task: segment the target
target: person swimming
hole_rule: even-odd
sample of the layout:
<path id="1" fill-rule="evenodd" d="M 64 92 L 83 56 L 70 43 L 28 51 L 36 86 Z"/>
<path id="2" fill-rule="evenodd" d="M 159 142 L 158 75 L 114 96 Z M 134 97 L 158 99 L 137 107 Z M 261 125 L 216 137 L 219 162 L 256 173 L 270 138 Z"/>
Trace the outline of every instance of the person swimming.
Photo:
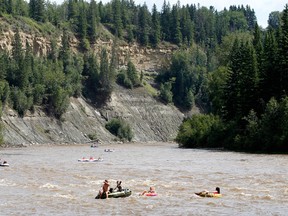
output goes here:
<path id="1" fill-rule="evenodd" d="M 143 191 L 141 195 L 145 195 L 147 193 L 156 193 L 155 187 L 151 186 L 148 191 L 144 190 L 146 191 Z"/>

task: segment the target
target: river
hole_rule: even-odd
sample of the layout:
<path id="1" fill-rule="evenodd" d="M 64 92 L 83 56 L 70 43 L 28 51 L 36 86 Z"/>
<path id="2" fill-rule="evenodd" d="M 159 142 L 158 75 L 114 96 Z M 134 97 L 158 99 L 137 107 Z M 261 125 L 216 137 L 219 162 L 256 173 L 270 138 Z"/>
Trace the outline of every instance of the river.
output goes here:
<path id="1" fill-rule="evenodd" d="M 247 154 L 215 150 L 179 149 L 175 143 L 133 143 L 129 144 L 111 144 L 101 145 L 97 148 L 92 148 L 88 145 L 64 145 L 30 146 L 26 148 L 14 148 L 0 149 L 0 158 L 5 160 L 11 165 L 8 167 L 0 167 L 0 215 L 70 215 L 193 215 L 288 215 L 288 155 Z M 94 199 L 100 188 L 104 179 L 108 179 L 114 187 L 117 180 L 122 180 L 122 186 L 132 189 L 131 197 L 103 200 Z M 193 193 L 205 190 L 214 190 L 216 186 L 220 187 L 223 198 L 202 198 L 197 196 Z M 84 163 L 76 161 L 84 156 L 102 157 L 104 162 Z M 154 185 L 159 196 L 153 197 L 143 197 L 138 194 Z M 114 149 L 114 152 L 104 152 L 106 148 Z"/>

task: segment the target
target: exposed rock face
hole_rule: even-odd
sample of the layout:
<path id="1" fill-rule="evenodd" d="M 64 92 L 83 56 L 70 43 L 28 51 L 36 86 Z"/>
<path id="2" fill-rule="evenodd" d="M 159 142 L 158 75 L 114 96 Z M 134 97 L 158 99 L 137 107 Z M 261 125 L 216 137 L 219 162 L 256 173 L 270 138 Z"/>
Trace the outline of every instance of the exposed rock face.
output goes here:
<path id="1" fill-rule="evenodd" d="M 173 140 L 176 136 L 178 128 L 183 119 L 184 115 L 173 106 L 166 106 L 158 102 L 141 88 L 133 90 L 126 90 L 116 85 L 116 89 L 112 95 L 112 99 L 107 106 L 98 110 L 88 104 L 81 98 L 71 98 L 71 102 L 68 111 L 64 114 L 62 122 L 47 116 L 41 110 L 37 110 L 34 114 L 28 114 L 23 118 L 18 117 L 16 113 L 10 109 L 5 109 L 2 118 L 4 126 L 4 136 L 5 144 L 10 146 L 17 145 L 22 145 L 54 143 L 58 144 L 63 143 L 85 143 L 90 141 L 88 134 L 96 135 L 103 143 L 115 142 L 115 137 L 108 132 L 105 128 L 107 121 L 114 117 L 120 116 L 129 123 L 133 131 L 134 135 L 133 141 L 168 141 Z"/>
<path id="2" fill-rule="evenodd" d="M 158 102 L 148 94 L 141 88 L 136 89 L 132 90 L 124 90 L 119 86 L 112 96 L 112 100 L 108 105 L 107 109 L 101 111 L 102 113 L 108 120 L 114 117 L 121 116 L 125 120 L 130 123 L 133 129 L 135 141 L 167 141 L 172 140 L 176 137 L 179 125 L 180 125 L 184 117 L 184 115 L 173 106 L 166 106 L 162 103 Z"/>
<path id="3" fill-rule="evenodd" d="M 119 67 L 127 65 L 129 59 L 131 60 L 139 72 L 142 71 L 146 71 L 150 72 L 159 70 L 163 63 L 166 59 L 170 59 L 172 52 L 176 50 L 177 46 L 172 45 L 168 46 L 160 46 L 154 49 L 145 47 L 140 47 L 135 43 L 131 44 L 123 43 L 116 46 L 119 58 Z M 32 34 L 28 32 L 27 33 L 20 30 L 19 34 L 22 42 L 23 49 L 27 48 L 26 47 L 26 41 L 31 46 L 35 55 L 40 56 L 46 56 L 50 51 L 50 47 L 51 43 L 50 39 L 44 37 L 39 34 Z M 13 42 L 15 33 L 10 29 L 6 29 L 8 30 L 0 32 L 0 51 L 6 50 L 11 53 L 12 47 Z M 106 41 L 99 39 L 95 43 L 91 45 L 91 49 L 100 57 L 101 49 L 105 47 L 110 57 L 112 53 L 113 39 L 106 39 Z M 72 52 L 76 52 L 79 45 L 79 42 L 74 36 L 70 35 L 69 38 L 70 48 Z M 61 45 L 61 36 L 55 38 L 59 49 Z M 1 17 L 0 20 L 1 23 Z"/>

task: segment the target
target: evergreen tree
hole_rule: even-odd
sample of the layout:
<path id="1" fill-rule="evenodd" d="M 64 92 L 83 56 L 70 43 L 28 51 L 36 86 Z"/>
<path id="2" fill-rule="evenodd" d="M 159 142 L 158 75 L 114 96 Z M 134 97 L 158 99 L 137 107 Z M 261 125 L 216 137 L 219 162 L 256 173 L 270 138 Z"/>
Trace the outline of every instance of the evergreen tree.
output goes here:
<path id="1" fill-rule="evenodd" d="M 29 11 L 30 17 L 36 20 L 37 21 L 41 22 L 45 22 L 46 18 L 45 4 L 44 0 L 30 0 L 29 7 Z"/>
<path id="2" fill-rule="evenodd" d="M 278 61 L 279 59 L 278 54 L 278 50 L 276 40 L 274 35 L 273 30 L 270 29 L 265 35 L 264 45 L 263 52 L 263 65 L 259 75 L 260 75 L 260 86 L 261 94 L 260 98 L 262 98 L 266 104 L 273 96 L 279 100 L 281 96 L 280 91 L 281 93 L 280 86 L 280 74 Z"/>
<path id="3" fill-rule="evenodd" d="M 99 94 L 98 96 L 102 98 L 100 99 L 103 103 L 104 102 L 111 98 L 110 97 L 113 89 L 113 85 L 112 85 L 115 79 L 115 77 L 112 70 L 111 72 L 109 69 L 109 64 L 108 57 L 106 49 L 103 48 L 101 52 L 100 62 L 100 66 L 99 83 L 100 83 Z"/>
<path id="4" fill-rule="evenodd" d="M 13 58 L 16 62 L 16 63 L 20 63 L 22 61 L 23 57 L 23 53 L 22 42 L 20 36 L 19 28 L 17 27 L 15 31 L 14 39 L 12 45 L 13 46 L 12 50 L 12 54 Z"/>
<path id="5" fill-rule="evenodd" d="M 1 0 L 0 3 L 0 14 L 7 13 L 6 2 L 7 1 Z"/>
<path id="6" fill-rule="evenodd" d="M 58 57 L 57 50 L 57 43 L 55 39 L 53 37 L 50 42 L 50 50 L 49 50 L 47 55 L 48 59 L 52 60 L 52 61 L 56 62 Z"/>
<path id="7" fill-rule="evenodd" d="M 6 8 L 7 8 L 7 13 L 10 14 L 15 15 L 15 8 L 14 1 L 12 0 L 8 0 Z"/>
<path id="8" fill-rule="evenodd" d="M 119 38 L 115 37 L 113 42 L 111 54 L 110 69 L 114 75 L 117 72 L 115 72 L 118 67 L 119 63 L 119 50 L 118 39 Z"/>
<path id="9" fill-rule="evenodd" d="M 115 33 L 116 38 L 117 37 L 122 38 L 123 30 L 122 18 L 121 13 L 121 5 L 120 0 L 113 0 L 112 3 L 112 7 L 113 21 Z"/>
<path id="10" fill-rule="evenodd" d="M 281 16 L 279 11 L 273 11 L 275 12 L 271 12 L 269 15 L 268 24 L 268 28 L 271 29 L 271 28 L 275 30 L 279 28 L 281 25 Z"/>
<path id="11" fill-rule="evenodd" d="M 166 0 L 164 0 L 163 7 L 162 5 L 162 10 L 160 18 L 161 24 L 162 40 L 164 40 L 169 41 L 171 37 L 170 29 L 171 25 L 170 19 L 171 11 L 170 2 L 166 3 Z"/>
<path id="12" fill-rule="evenodd" d="M 233 46 L 233 50 L 231 54 L 231 63 L 230 67 L 232 72 L 228 76 L 228 80 L 225 89 L 225 102 L 226 118 L 238 120 L 242 117 L 248 115 L 249 111 L 257 106 L 256 95 L 258 83 L 258 73 L 257 62 L 255 52 L 253 47 L 248 43 L 241 42 L 239 46 L 237 39 Z"/>
<path id="13" fill-rule="evenodd" d="M 137 86 L 140 85 L 140 82 L 137 71 L 134 64 L 129 60 L 127 67 L 127 76 L 131 81 L 133 86 Z"/>
<path id="14" fill-rule="evenodd" d="M 171 19 L 171 39 L 175 44 L 180 45 L 182 41 L 182 35 L 180 29 L 180 24 L 179 11 L 179 7 L 176 5 L 175 4 L 172 8 Z"/>
<path id="15" fill-rule="evenodd" d="M 193 23 L 190 17 L 189 11 L 188 8 L 183 8 L 182 11 L 180 24 L 181 30 L 183 41 L 187 41 L 187 43 L 186 45 L 190 46 L 192 44 L 193 40 Z"/>
<path id="16" fill-rule="evenodd" d="M 61 45 L 62 45 L 60 49 L 60 54 L 59 56 L 60 58 L 63 62 L 63 69 L 66 74 L 68 66 L 69 65 L 70 57 L 70 51 L 69 38 L 68 33 L 66 29 L 64 29 L 63 32 L 61 40 Z"/>
<path id="17" fill-rule="evenodd" d="M 144 46 L 147 46 L 149 41 L 149 15 L 150 17 L 148 9 L 145 3 L 144 4 L 141 8 L 140 6 L 139 15 L 139 24 L 138 22 L 139 40 L 140 44 Z"/>
<path id="18" fill-rule="evenodd" d="M 96 57 L 93 53 L 89 53 L 84 56 L 84 61 L 83 70 L 82 74 L 84 78 L 83 91 L 84 96 L 89 98 L 95 101 L 97 92 L 97 88 L 99 87 L 99 65 Z"/>
<path id="19" fill-rule="evenodd" d="M 172 103 L 173 99 L 173 94 L 171 90 L 172 90 L 172 86 L 171 82 L 167 82 L 163 84 L 161 82 L 160 89 L 160 93 L 159 97 L 167 104 Z"/>
<path id="20" fill-rule="evenodd" d="M 77 10 L 77 0 L 68 0 L 68 4 L 67 8 L 68 12 L 68 20 L 75 19 L 76 19 L 78 13 Z"/>
<path id="21" fill-rule="evenodd" d="M 81 43 L 81 48 L 87 51 L 88 50 L 90 46 L 89 45 L 89 41 L 87 39 L 87 30 L 88 28 L 86 12 L 86 8 L 84 4 L 84 2 L 80 3 L 82 4 L 79 4 L 80 9 L 78 17 L 78 33 L 80 37 Z"/>
<path id="22" fill-rule="evenodd" d="M 161 34 L 160 17 L 158 12 L 157 11 L 156 5 L 154 3 L 152 11 L 152 27 L 151 32 L 152 30 L 151 37 L 151 43 L 155 48 L 159 44 L 161 35 L 159 34 Z"/>
<path id="23" fill-rule="evenodd" d="M 254 32 L 253 45 L 256 52 L 258 65 L 260 70 L 261 70 L 262 66 L 263 50 L 262 40 L 261 35 L 262 37 L 260 29 L 257 23 L 258 22 L 256 22 L 254 30 Z"/>
<path id="24" fill-rule="evenodd" d="M 99 23 L 99 14 L 97 5 L 95 1 L 96 0 L 91 0 L 89 10 L 88 23 L 89 21 L 89 37 L 92 42 L 95 42 L 97 37 L 97 27 Z"/>
<path id="25" fill-rule="evenodd" d="M 281 74 L 280 81 L 280 85 L 282 92 L 283 95 L 287 95 L 288 91 L 288 47 L 288 4 L 286 4 L 284 10 L 283 9 L 282 24 L 282 36 L 279 44 L 280 50 L 280 56 L 279 54 L 280 60 Z"/>
<path id="26" fill-rule="evenodd" d="M 234 42 L 232 50 L 230 54 L 231 63 L 230 70 L 227 77 L 227 82 L 224 87 L 224 95 L 223 93 L 224 99 L 224 104 L 223 111 L 224 117 L 226 120 L 230 120 L 234 118 L 237 115 L 239 115 L 239 107 L 240 97 L 241 97 L 239 93 L 240 91 L 239 81 L 241 75 L 239 70 L 238 70 L 241 66 L 241 64 L 238 59 L 240 53 L 235 51 L 238 50 L 240 46 L 238 38 Z"/>

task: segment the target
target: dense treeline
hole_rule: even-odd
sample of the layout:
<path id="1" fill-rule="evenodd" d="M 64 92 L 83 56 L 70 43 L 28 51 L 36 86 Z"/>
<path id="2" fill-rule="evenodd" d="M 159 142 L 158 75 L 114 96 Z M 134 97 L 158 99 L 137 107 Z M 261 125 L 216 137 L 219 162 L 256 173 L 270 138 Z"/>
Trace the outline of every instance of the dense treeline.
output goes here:
<path id="1" fill-rule="evenodd" d="M 210 104 L 208 104 L 212 114 L 195 116 L 183 122 L 176 140 L 184 147 L 223 147 L 241 151 L 264 152 L 288 152 L 288 123 L 287 118 L 288 102 L 288 63 L 287 59 L 288 47 L 288 4 L 285 8 L 280 16 L 271 15 L 270 23 L 275 23 L 269 26 L 266 31 L 261 31 L 256 23 L 252 37 L 235 37 L 226 61 L 210 74 L 207 74 L 207 84 L 204 88 L 208 95 Z"/>
<path id="2" fill-rule="evenodd" d="M 146 4 L 140 5 L 136 5 L 134 1 L 122 0 L 114 0 L 104 5 L 101 1 L 97 4 L 95 0 L 88 2 L 81 0 L 66 0 L 63 4 L 59 5 L 43 0 L 31 0 L 27 2 L 23 0 L 0 0 L 0 14 L 10 14 L 14 16 L 23 16 L 32 18 L 36 21 L 44 23 L 48 22 L 58 27 L 66 27 L 73 31 L 81 41 L 82 48 L 87 50 L 90 43 L 94 43 L 99 35 L 99 23 L 104 24 L 116 36 L 129 42 L 136 41 L 145 46 L 149 45 L 156 46 L 162 41 L 166 41 L 174 43 L 178 45 L 191 45 L 194 41 L 207 47 L 211 48 L 216 46 L 228 32 L 240 30 L 244 31 L 253 29 L 256 21 L 255 12 L 248 6 L 233 6 L 220 12 L 216 11 L 212 6 L 209 8 L 197 6 L 194 4 L 183 6 L 176 4 L 171 7 L 170 3 L 164 0 L 161 13 L 154 3 L 151 13 Z"/>
<path id="3" fill-rule="evenodd" d="M 221 11 L 193 4 L 182 6 L 178 3 L 172 6 L 165 0 L 160 11 L 154 5 L 150 13 L 146 4 L 138 5 L 129 0 L 113 0 L 105 4 L 92 0 L 88 2 L 81 0 L 68 0 L 59 5 L 43 0 L 0 0 L 0 16 L 8 20 L 23 20 L 37 27 L 44 26 L 41 30 L 55 28 L 61 31 L 62 44 L 58 47 L 56 41 L 51 40 L 51 49 L 47 56 L 35 56 L 32 51 L 33 47 L 27 42 L 23 48 L 18 31 L 24 26 L 16 26 L 14 30 L 13 48 L 12 53 L 0 52 L 0 91 L 1 103 L 8 103 L 23 116 L 27 110 L 33 111 L 35 106 L 42 106 L 48 114 L 60 118 L 67 108 L 69 97 L 84 95 L 97 105 L 108 100 L 113 90 L 114 81 L 128 88 L 133 88 L 141 85 L 143 74 L 139 75 L 133 63 L 128 60 L 127 68 L 117 71 L 117 40 L 124 40 L 129 43 L 136 42 L 142 46 L 157 47 L 160 43 L 167 42 L 178 45 L 179 49 L 162 69 L 156 79 L 159 84 L 159 98 L 166 103 L 172 103 L 184 110 L 189 110 L 196 104 L 211 114 L 196 116 L 184 121 L 176 140 L 184 147 L 223 147 L 240 150 L 259 151 L 287 151 L 287 124 L 286 117 L 287 101 L 286 97 L 288 82 L 287 56 L 288 46 L 288 18 L 287 5 L 282 13 L 272 12 L 269 17 L 269 26 L 265 31 L 257 26 L 254 10 L 247 6 L 232 6 Z M 110 58 L 104 46 L 101 52 L 95 54 L 90 48 L 101 35 L 102 26 L 106 27 L 115 37 Z M 70 49 L 69 36 L 72 32 L 80 42 L 79 53 L 72 53 Z"/>

